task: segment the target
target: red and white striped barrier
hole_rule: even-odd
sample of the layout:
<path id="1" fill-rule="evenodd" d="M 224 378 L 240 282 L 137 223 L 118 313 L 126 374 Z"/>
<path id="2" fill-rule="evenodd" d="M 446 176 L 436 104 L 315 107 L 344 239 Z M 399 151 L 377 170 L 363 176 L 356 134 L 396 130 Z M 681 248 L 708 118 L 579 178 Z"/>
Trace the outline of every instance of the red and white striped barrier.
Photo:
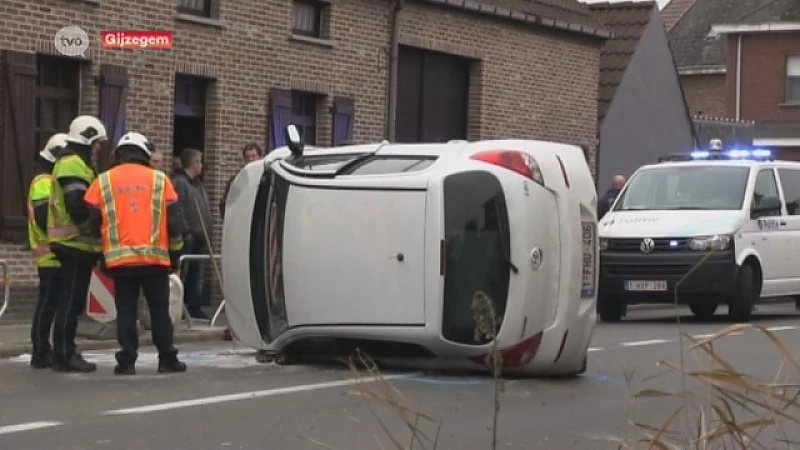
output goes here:
<path id="1" fill-rule="evenodd" d="M 116 320 L 117 314 L 115 303 L 115 291 L 114 280 L 105 273 L 100 268 L 93 268 L 87 298 L 87 315 L 94 320 L 104 324 L 111 322 Z M 171 274 L 169 278 L 170 285 L 169 304 L 169 313 L 173 325 L 177 325 L 181 318 L 183 311 L 183 286 L 179 276 L 175 274 Z"/>

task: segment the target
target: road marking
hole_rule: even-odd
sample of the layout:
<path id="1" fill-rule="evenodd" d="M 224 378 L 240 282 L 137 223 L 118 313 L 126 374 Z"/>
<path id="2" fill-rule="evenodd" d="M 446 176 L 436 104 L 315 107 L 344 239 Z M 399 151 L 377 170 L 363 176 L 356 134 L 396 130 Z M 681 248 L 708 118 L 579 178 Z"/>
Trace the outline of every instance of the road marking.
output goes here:
<path id="1" fill-rule="evenodd" d="M 242 400 L 312 391 L 352 385 L 360 383 L 369 383 L 381 380 L 375 377 L 366 377 L 360 380 L 353 379 L 341 380 L 303 385 L 297 385 L 288 387 L 215 396 L 150 405 L 106 411 L 101 415 L 118 415 L 141 414 L 160 411 L 228 402 Z M 385 380 L 413 377 L 420 374 L 400 374 L 396 375 L 387 375 L 380 377 Z"/>
<path id="2" fill-rule="evenodd" d="M 590 352 L 603 351 L 604 349 L 605 348 L 595 347 L 590 347 L 589 349 L 588 347 L 588 352 Z"/>
<path id="3" fill-rule="evenodd" d="M 20 432 L 29 431 L 51 427 L 63 425 L 63 422 L 39 421 L 37 422 L 31 422 L 4 426 L 0 426 L 0 435 L 9 434 Z"/>
<path id="4" fill-rule="evenodd" d="M 621 343 L 620 345 L 627 347 L 645 346 L 650 345 L 662 344 L 671 342 L 670 340 L 656 339 L 654 340 L 650 340 L 636 341 Z"/>
<path id="5" fill-rule="evenodd" d="M 771 327 L 765 328 L 769 331 L 781 331 L 796 330 L 797 328 L 798 327 L 790 326 L 774 326 L 776 327 Z"/>

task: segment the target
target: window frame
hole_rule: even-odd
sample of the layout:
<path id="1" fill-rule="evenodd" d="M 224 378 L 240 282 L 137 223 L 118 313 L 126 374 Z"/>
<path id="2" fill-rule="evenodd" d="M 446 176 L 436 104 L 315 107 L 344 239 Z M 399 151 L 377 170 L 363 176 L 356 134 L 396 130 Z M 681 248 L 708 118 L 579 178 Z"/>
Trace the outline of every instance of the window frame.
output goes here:
<path id="1" fill-rule="evenodd" d="M 291 101 L 292 105 L 290 119 L 290 123 L 294 124 L 298 129 L 302 141 L 307 145 L 317 146 L 318 118 L 320 107 L 320 95 L 315 93 L 296 90 L 291 90 Z M 299 105 L 300 112 L 295 111 Z M 309 128 L 313 129 L 313 132 L 309 133 Z M 309 104 L 313 105 L 309 109 Z"/>
<path id="2" fill-rule="evenodd" d="M 81 84 L 82 68 L 80 62 L 71 59 L 39 54 L 36 59 L 37 71 L 34 105 L 35 111 L 34 134 L 34 149 L 37 153 L 43 148 L 49 138 L 56 133 L 65 131 L 74 117 L 80 112 L 81 102 Z M 54 122 L 47 127 L 42 123 L 43 113 L 43 105 L 45 101 L 56 102 L 57 106 L 55 113 Z M 42 85 L 42 74 L 56 69 L 59 74 L 59 86 Z M 75 70 L 73 84 L 72 86 L 63 86 L 65 70 Z M 72 104 L 72 114 L 65 119 L 59 117 L 64 103 Z"/>
<path id="3" fill-rule="evenodd" d="M 786 56 L 785 98 L 784 100 L 786 104 L 800 105 L 800 54 Z M 793 62 L 796 67 L 792 68 Z"/>
<path id="4" fill-rule="evenodd" d="M 293 0 L 291 11 L 291 32 L 293 35 L 319 39 L 325 39 L 325 24 L 327 9 L 330 6 L 328 2 L 319 0 Z M 312 9 L 313 19 L 313 23 L 312 30 L 297 28 L 298 16 L 298 7 L 307 7 Z"/>
<path id="5" fill-rule="evenodd" d="M 187 0 L 176 0 L 176 9 L 178 13 L 185 14 L 193 16 L 209 18 L 213 17 L 212 16 L 213 6 L 212 2 L 216 0 L 198 0 L 203 2 L 203 9 L 194 8 L 182 5 L 181 3 Z"/>
<path id="6" fill-rule="evenodd" d="M 750 204 L 751 217 L 752 215 L 752 211 L 757 205 L 757 199 L 756 195 L 760 195 L 757 192 L 759 180 L 762 174 L 767 172 L 771 174 L 773 186 L 775 192 L 775 196 L 778 198 L 782 205 L 781 212 L 771 215 L 774 216 L 781 216 L 783 213 L 783 208 L 785 205 L 785 201 L 781 193 L 781 188 L 779 185 L 779 178 L 774 167 L 760 168 L 754 177 L 752 198 Z M 762 198 L 767 197 L 762 195 Z"/>
<path id="7" fill-rule="evenodd" d="M 800 170 L 786 167 L 778 167 L 777 169 L 779 182 L 783 195 L 783 202 L 786 207 L 788 215 L 793 216 L 800 215 Z"/>

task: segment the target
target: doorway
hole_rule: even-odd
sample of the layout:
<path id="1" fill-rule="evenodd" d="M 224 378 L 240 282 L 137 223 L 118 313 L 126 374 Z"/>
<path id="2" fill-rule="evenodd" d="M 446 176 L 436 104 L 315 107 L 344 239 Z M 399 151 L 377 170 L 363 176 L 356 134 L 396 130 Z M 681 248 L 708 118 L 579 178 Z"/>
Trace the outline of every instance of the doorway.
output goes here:
<path id="1" fill-rule="evenodd" d="M 206 108 L 209 79 L 201 77 L 181 74 L 176 74 L 175 85 L 174 123 L 173 130 L 173 157 L 180 156 L 180 152 L 185 148 L 194 148 L 204 153 L 206 133 Z"/>

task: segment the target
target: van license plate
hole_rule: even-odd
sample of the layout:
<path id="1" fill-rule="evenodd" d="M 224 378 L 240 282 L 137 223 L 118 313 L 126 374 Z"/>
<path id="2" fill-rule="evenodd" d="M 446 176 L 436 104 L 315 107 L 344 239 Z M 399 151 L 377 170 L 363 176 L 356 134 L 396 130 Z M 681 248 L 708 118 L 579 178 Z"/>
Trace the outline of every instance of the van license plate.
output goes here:
<path id="1" fill-rule="evenodd" d="M 625 281 L 625 289 L 628 291 L 667 291 L 667 281 Z"/>
<path id="2" fill-rule="evenodd" d="M 595 293 L 597 255 L 596 234 L 596 226 L 594 222 L 588 221 L 582 221 L 582 233 L 581 237 L 582 243 L 582 269 L 581 298 L 589 298 L 594 297 Z"/>

